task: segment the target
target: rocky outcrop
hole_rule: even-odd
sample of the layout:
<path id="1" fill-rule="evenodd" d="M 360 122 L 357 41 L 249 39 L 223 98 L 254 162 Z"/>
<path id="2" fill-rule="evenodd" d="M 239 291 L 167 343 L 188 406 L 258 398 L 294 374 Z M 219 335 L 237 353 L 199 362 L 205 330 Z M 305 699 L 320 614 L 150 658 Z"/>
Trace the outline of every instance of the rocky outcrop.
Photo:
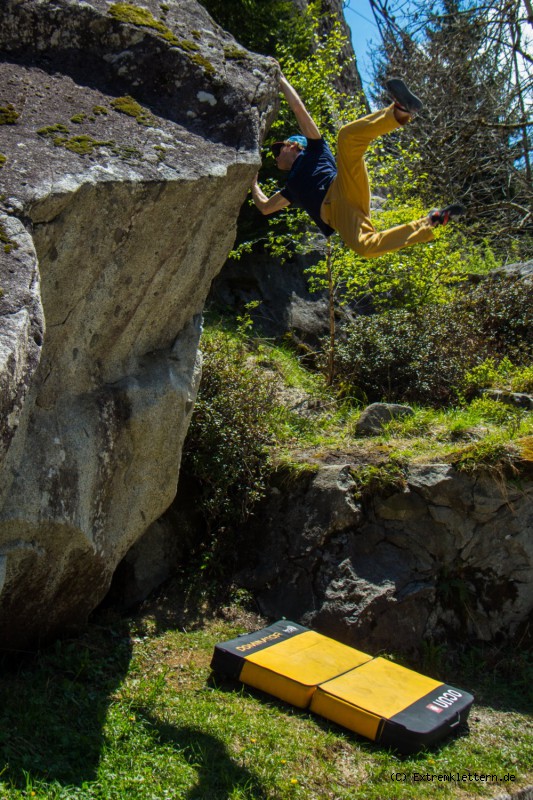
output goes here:
<path id="1" fill-rule="evenodd" d="M 0 329 L 0 399 L 2 418 L 0 505 L 0 640 L 3 647 L 24 648 L 85 619 L 106 593 L 117 563 L 171 502 L 176 491 L 181 451 L 200 375 L 198 348 L 203 304 L 211 282 L 232 246 L 238 212 L 259 162 L 259 145 L 273 114 L 277 88 L 277 67 L 273 62 L 247 53 L 219 28 L 195 0 L 145 0 L 141 3 L 5 0 L 0 6 Z"/>
<path id="2" fill-rule="evenodd" d="M 360 467 L 345 465 L 326 465 L 283 482 L 282 475 L 246 532 L 246 541 L 254 543 L 249 566 L 239 574 L 239 581 L 255 593 L 262 613 L 274 618 L 284 616 L 308 624 L 354 646 L 371 651 L 383 648 L 406 652 L 419 650 L 423 640 L 445 641 L 460 637 L 484 641 L 511 636 L 529 619 L 533 609 L 533 482 L 525 478 L 510 482 L 487 471 L 468 475 L 447 464 L 413 465 L 407 469 L 401 487 L 396 475 L 388 490 L 363 496 Z"/>
<path id="3" fill-rule="evenodd" d="M 311 263 L 311 258 L 297 256 L 283 264 L 266 254 L 242 255 L 239 260 L 228 260 L 223 269 L 213 282 L 208 299 L 208 307 L 222 313 L 243 313 L 250 303 L 250 316 L 254 323 L 254 328 L 266 337 L 281 337 L 289 332 L 296 341 L 302 341 L 316 349 L 329 326 L 329 310 L 326 292 L 310 292 L 306 275 L 304 271 Z"/>

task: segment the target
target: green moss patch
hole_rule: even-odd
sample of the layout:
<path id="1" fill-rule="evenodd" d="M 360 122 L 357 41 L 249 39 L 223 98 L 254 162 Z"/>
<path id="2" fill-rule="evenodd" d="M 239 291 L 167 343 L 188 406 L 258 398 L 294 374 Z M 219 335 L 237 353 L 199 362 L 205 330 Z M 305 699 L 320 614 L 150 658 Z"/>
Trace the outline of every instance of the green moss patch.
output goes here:
<path id="1" fill-rule="evenodd" d="M 56 123 L 56 124 L 40 128 L 37 132 L 40 136 L 47 137 L 52 137 L 56 134 L 68 134 L 69 130 L 66 126 L 60 123 Z"/>
<path id="2" fill-rule="evenodd" d="M 198 52 L 200 49 L 196 43 L 189 40 L 181 40 L 179 43 L 179 47 L 183 50 L 187 52 Z"/>
<path id="3" fill-rule="evenodd" d="M 98 140 L 88 135 L 81 134 L 71 136 L 68 127 L 60 123 L 41 128 L 37 131 L 39 135 L 51 141 L 54 146 L 64 148 L 80 156 L 92 155 L 99 148 L 104 147 L 109 148 L 114 155 L 124 160 L 136 159 L 141 160 L 144 154 L 132 145 L 118 145 L 114 140 Z M 123 105 L 119 103 L 118 110 L 136 117 L 139 122 L 138 115 L 147 113 L 137 103 L 130 98 L 118 98 L 118 101 L 125 101 Z M 110 113 L 105 109 L 98 113 Z M 145 121 L 139 124 L 150 124 Z"/>
<path id="4" fill-rule="evenodd" d="M 81 156 L 90 155 L 98 148 L 112 146 L 114 143 L 110 141 L 103 141 L 97 140 L 92 137 L 85 135 L 68 136 L 70 130 L 64 125 L 59 123 L 42 128 L 37 131 L 40 136 L 50 139 L 55 147 L 62 147 Z"/>
<path id="5" fill-rule="evenodd" d="M 7 124 L 11 125 L 16 124 L 17 120 L 20 116 L 11 103 L 6 106 L 0 106 L 0 125 Z"/>
<path id="6" fill-rule="evenodd" d="M 160 20 L 155 19 L 149 10 L 127 3 L 114 3 L 109 10 L 109 14 L 119 21 L 155 30 L 159 36 L 173 46 L 178 47 L 186 53 L 191 54 L 190 59 L 195 65 L 199 66 L 208 74 L 213 74 L 215 70 L 212 64 L 198 52 L 200 48 L 195 42 L 185 39 L 181 40 Z M 196 31 L 192 34 L 195 39 L 200 38 L 200 33 Z"/>
<path id="7" fill-rule="evenodd" d="M 102 141 L 96 140 L 89 136 L 85 135 L 78 136 L 73 136 L 61 143 L 66 149 L 79 155 L 89 155 L 93 153 L 95 149 L 102 147 L 112 146 L 113 143 L 109 141 Z"/>
<path id="8" fill-rule="evenodd" d="M 6 162 L 7 159 L 5 155 L 1 153 L 0 154 L 0 169 L 3 167 Z"/>
<path id="9" fill-rule="evenodd" d="M 213 66 L 205 57 L 198 53 L 190 56 L 190 60 L 196 65 L 201 67 L 208 75 L 212 75 L 215 73 L 215 69 Z"/>
<path id="10" fill-rule="evenodd" d="M 233 60 L 243 62 L 247 60 L 249 56 L 247 52 L 243 49 L 235 45 L 226 45 L 223 49 L 224 54 L 225 58 L 229 60 Z"/>
<path id="11" fill-rule="evenodd" d="M 71 117 L 70 121 L 73 123 L 77 124 L 81 124 L 82 123 L 87 119 L 87 115 L 85 113 L 81 112 Z"/>
<path id="12" fill-rule="evenodd" d="M 155 19 L 149 10 L 127 3 L 114 3 L 109 9 L 109 14 L 115 19 L 119 21 L 139 26 L 151 28 L 157 32 L 160 36 L 171 44 L 178 45 L 179 41 L 175 35 L 162 21 Z"/>
<path id="13" fill-rule="evenodd" d="M 141 160 L 144 158 L 143 153 L 136 148 L 132 146 L 118 145 L 113 144 L 112 148 L 112 152 L 117 156 L 123 160 Z"/>
<path id="14" fill-rule="evenodd" d="M 117 111 L 132 117 L 136 119 L 137 123 L 148 127 L 154 125 L 154 119 L 151 114 L 129 95 L 117 98 L 111 102 L 111 106 Z"/>
<path id="15" fill-rule="evenodd" d="M 18 248 L 18 244 L 10 238 L 8 234 L 2 224 L 0 222 L 0 243 L 3 247 L 5 253 L 9 253 L 13 250 Z"/>

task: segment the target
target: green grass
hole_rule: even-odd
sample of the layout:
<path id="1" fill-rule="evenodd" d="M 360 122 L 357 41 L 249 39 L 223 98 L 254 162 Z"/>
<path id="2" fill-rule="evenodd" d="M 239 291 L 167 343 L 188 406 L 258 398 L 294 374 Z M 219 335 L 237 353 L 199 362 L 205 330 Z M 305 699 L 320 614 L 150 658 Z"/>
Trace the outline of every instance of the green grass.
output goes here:
<path id="1" fill-rule="evenodd" d="M 269 418 L 272 435 L 271 460 L 276 465 L 295 465 L 302 461 L 316 462 L 338 457 L 373 463 L 381 458 L 420 461 L 434 460 L 463 461 L 465 448 L 469 448 L 468 465 L 512 460 L 518 453 L 516 441 L 533 436 L 533 413 L 481 396 L 452 407 L 437 409 L 413 405 L 414 415 L 390 422 L 379 436 L 365 437 L 357 436 L 356 425 L 365 404 L 353 397 L 346 397 L 326 385 L 324 376 L 305 367 L 308 356 L 299 356 L 290 347 L 251 337 L 249 315 L 243 315 L 240 327 L 227 320 L 214 320 L 208 324 L 205 335 L 213 339 L 245 342 L 248 354 L 245 367 L 267 375 L 276 391 L 277 402 Z M 476 380 L 482 378 L 484 386 L 490 385 L 490 375 L 498 376 L 493 385 L 499 385 L 502 372 L 527 381 L 530 370 L 512 368 L 504 364 L 505 370 L 495 371 L 489 361 Z"/>
<path id="2" fill-rule="evenodd" d="M 214 680 L 209 665 L 214 644 L 261 625 L 262 621 L 234 606 L 221 613 L 185 618 L 176 611 L 180 602 L 172 592 L 134 621 L 93 624 L 80 639 L 61 643 L 35 657 L 4 668 L 0 686 L 2 701 L 0 706 L 2 763 L 0 793 L 3 800 L 26 798 L 106 800 L 165 800 L 289 800 L 315 798 L 332 800 L 401 800 L 409 798 L 490 797 L 511 786 L 515 788 L 533 781 L 532 679 L 532 663 L 523 652 L 514 658 L 493 652 L 487 667 L 487 653 L 466 652 L 451 665 L 440 652 L 431 651 L 432 671 L 440 671 L 439 677 L 477 694 L 469 735 L 451 740 L 434 750 L 407 758 L 397 755 L 317 717 L 237 684 Z M 413 781 L 413 773 L 436 775 L 447 772 L 513 774 L 517 783 L 493 785 L 474 781 L 460 784 Z M 396 773 L 407 776 L 406 782 L 391 779 Z"/>

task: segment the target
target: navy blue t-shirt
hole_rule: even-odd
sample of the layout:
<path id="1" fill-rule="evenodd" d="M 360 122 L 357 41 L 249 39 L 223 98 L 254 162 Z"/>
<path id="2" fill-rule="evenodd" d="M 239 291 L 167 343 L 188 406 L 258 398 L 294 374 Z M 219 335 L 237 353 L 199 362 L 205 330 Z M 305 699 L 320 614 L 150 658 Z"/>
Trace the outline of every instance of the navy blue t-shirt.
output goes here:
<path id="1" fill-rule="evenodd" d="M 289 173 L 286 184 L 281 193 L 292 205 L 303 208 L 326 236 L 330 236 L 335 231 L 320 218 L 320 209 L 328 188 L 337 173 L 335 159 L 327 143 L 322 139 L 308 139 L 307 147 L 294 163 Z"/>

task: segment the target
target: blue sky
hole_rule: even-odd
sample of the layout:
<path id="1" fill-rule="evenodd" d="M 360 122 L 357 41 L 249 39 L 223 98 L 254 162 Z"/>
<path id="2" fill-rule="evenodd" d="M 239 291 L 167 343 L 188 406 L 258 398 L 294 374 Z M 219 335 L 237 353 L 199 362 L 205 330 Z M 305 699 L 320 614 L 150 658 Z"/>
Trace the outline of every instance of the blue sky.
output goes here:
<path id="1" fill-rule="evenodd" d="M 367 52 L 369 42 L 373 40 L 374 45 L 379 42 L 379 34 L 368 0 L 348 0 L 345 7 L 344 12 L 346 20 L 352 32 L 352 41 L 357 60 L 358 67 L 362 78 L 365 85 L 368 85 L 370 78 L 369 69 L 370 63 Z"/>

